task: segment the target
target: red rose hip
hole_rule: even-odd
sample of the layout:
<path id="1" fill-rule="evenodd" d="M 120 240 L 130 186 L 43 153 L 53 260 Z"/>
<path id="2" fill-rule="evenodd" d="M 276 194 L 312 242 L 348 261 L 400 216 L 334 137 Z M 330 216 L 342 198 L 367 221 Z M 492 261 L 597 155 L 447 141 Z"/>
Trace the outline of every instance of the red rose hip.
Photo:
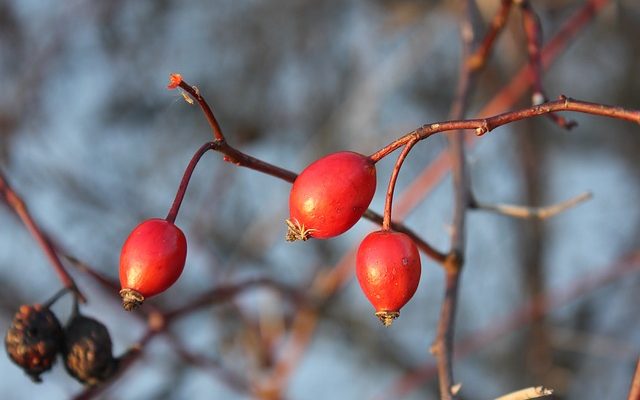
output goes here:
<path id="1" fill-rule="evenodd" d="M 364 293 L 376 310 L 375 314 L 385 326 L 390 326 L 394 319 L 398 317 L 400 309 L 410 300 L 415 293 L 421 276 L 421 263 L 418 248 L 410 237 L 403 233 L 385 230 L 369 233 L 359 246 L 356 258 L 356 272 L 357 278 Z"/>
<path id="2" fill-rule="evenodd" d="M 376 176 L 375 163 L 368 157 L 354 152 L 344 151 L 328 155 L 310 164 L 296 179 L 291 190 L 289 199 L 290 217 L 287 221 L 288 228 L 287 241 L 306 240 L 310 237 L 321 239 L 331 238 L 343 233 L 353 226 L 367 209 L 374 195 L 376 186 Z"/>
<path id="3" fill-rule="evenodd" d="M 130 234 L 126 240 L 121 251 L 119 276 L 122 289 L 120 293 L 123 300 L 123 307 L 128 310 L 135 309 L 147 298 L 162 292 L 171 286 L 181 274 L 185 264 L 187 248 L 186 240 L 182 231 L 174 224 L 162 219 L 149 219 L 138 225 Z"/>

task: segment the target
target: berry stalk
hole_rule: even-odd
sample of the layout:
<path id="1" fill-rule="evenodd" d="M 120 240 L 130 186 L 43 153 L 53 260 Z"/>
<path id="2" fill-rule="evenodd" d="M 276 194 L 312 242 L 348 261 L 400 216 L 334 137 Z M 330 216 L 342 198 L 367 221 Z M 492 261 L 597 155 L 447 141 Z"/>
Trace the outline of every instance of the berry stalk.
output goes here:
<path id="1" fill-rule="evenodd" d="M 207 142 L 198 149 L 190 161 L 184 173 L 173 203 L 167 217 L 165 218 L 167 222 L 174 223 L 187 189 L 189 182 L 194 170 L 201 158 L 205 153 L 215 147 L 215 142 Z"/>
<path id="2" fill-rule="evenodd" d="M 391 229 L 391 217 L 393 197 L 395 186 L 400 169 L 409 152 L 419 139 L 416 135 L 407 143 L 397 159 L 392 172 L 387 190 L 384 211 L 382 226 L 382 230 L 387 231 Z"/>

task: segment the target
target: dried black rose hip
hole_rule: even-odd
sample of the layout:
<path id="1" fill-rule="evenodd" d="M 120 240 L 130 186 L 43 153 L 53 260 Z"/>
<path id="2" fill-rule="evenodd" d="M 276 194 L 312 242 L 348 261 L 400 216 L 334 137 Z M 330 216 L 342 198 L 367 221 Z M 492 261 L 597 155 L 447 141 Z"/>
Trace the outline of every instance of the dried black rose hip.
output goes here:
<path id="1" fill-rule="evenodd" d="M 117 360 L 112 357 L 112 343 L 108 331 L 104 325 L 97 320 L 80 315 L 75 315 L 65 328 L 65 341 L 63 349 L 64 364 L 68 373 L 82 383 L 91 386 L 99 384 L 113 375 L 117 368 Z"/>
<path id="2" fill-rule="evenodd" d="M 54 364 L 57 353 L 61 350 L 63 339 L 63 332 L 60 324 L 54 313 L 46 307 L 39 304 L 33 305 L 22 305 L 15 315 L 5 338 L 5 344 L 6 350 L 12 360 L 18 365 L 36 382 L 41 382 L 40 374 L 49 370 Z"/>

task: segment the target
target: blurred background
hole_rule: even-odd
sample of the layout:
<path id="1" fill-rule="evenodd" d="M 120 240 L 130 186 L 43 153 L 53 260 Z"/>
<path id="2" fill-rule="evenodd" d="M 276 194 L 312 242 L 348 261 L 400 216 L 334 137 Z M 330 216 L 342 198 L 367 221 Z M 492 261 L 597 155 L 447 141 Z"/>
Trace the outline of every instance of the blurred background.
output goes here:
<path id="1" fill-rule="evenodd" d="M 166 215 L 189 157 L 212 135 L 200 110 L 166 87 L 169 73 L 179 72 L 209 100 L 230 143 L 248 154 L 297 172 L 322 155 L 344 149 L 370 154 L 421 124 L 446 120 L 456 85 L 460 58 L 459 1 L 367 0 L 341 1 L 68 1 L 0 0 L 0 167 L 42 228 L 72 255 L 116 280 L 120 247 L 131 229 L 143 219 Z M 580 126 L 565 132 L 544 117 L 501 127 L 477 142 L 468 153 L 474 194 L 483 202 L 539 206 L 556 203 L 590 190 L 593 199 L 548 221 L 519 220 L 477 211 L 469 212 L 467 249 L 456 328 L 460 354 L 453 367 L 463 399 L 489 399 L 530 385 L 548 385 L 562 399 L 625 399 L 640 348 L 639 267 L 623 261 L 640 250 L 640 130 L 637 125 L 585 115 L 570 115 Z M 301 318 L 300 305 L 268 286 L 248 289 L 224 304 L 206 307 L 177 320 L 145 346 L 142 357 L 99 396 L 106 399 L 250 398 L 278 394 L 287 399 L 439 398 L 429 346 L 434 340 L 443 291 L 443 270 L 425 255 L 419 291 L 389 330 L 381 326 L 351 273 L 337 284 L 338 289 Z M 352 249 L 376 226 L 365 219 L 337 239 L 292 244 L 284 242 L 289 183 L 223 162 L 219 154 L 211 153 L 197 167 L 177 221 L 190 243 L 187 264 L 179 283 L 148 303 L 167 310 L 184 305 L 212 288 L 263 276 L 306 292 L 318 276 L 326 276 L 341 262 L 353 265 Z M 588 101 L 640 109 L 640 5 L 634 0 L 611 0 L 558 56 L 543 80 L 550 98 L 561 94 Z M 10 208 L 0 205 L 0 331 L 5 332 L 19 304 L 43 302 L 61 286 L 42 252 Z M 472 97 L 470 117 L 492 99 L 527 61 L 520 11 L 515 8 Z M 109 327 L 116 355 L 124 352 L 145 334 L 146 320 L 121 309 L 119 296 L 69 265 L 69 269 L 90 301 L 83 310 Z M 448 250 L 452 207 L 452 184 L 449 175 L 403 213 L 404 223 L 440 250 Z M 0 358 L 0 392 L 9 399 L 67 399 L 84 390 L 59 364 L 36 386 L 4 354 Z M 400 172 L 398 197 L 446 147 L 446 139 L 442 135 L 417 144 Z M 582 0 L 534 1 L 547 41 L 586 2 Z M 378 163 L 378 191 L 371 208 L 381 213 L 394 155 Z M 499 7 L 499 0 L 480 0 L 477 5 L 485 26 Z M 289 334 L 295 323 L 312 333 L 308 344 Z M 71 301 L 66 297 L 53 308 L 63 322 L 68 317 Z M 551 305 L 536 322 L 530 318 L 530 305 Z M 528 105 L 529 93 L 511 100 L 511 109 Z M 274 389 L 273 378 L 283 367 L 286 372 Z"/>

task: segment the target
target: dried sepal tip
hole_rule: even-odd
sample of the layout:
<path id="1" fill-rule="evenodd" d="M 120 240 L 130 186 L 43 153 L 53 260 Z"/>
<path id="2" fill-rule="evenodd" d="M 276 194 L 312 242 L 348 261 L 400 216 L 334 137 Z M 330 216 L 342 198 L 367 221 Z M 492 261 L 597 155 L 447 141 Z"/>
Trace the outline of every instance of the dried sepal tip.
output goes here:
<path id="1" fill-rule="evenodd" d="M 139 292 L 135 290 L 126 288 L 119 291 L 119 293 L 122 299 L 123 303 L 123 307 L 126 311 L 130 311 L 134 310 L 140 306 L 141 306 L 145 299 L 143 295 Z"/>
<path id="2" fill-rule="evenodd" d="M 182 78 L 181 74 L 177 73 L 173 73 L 169 75 L 169 83 L 167 86 L 168 89 L 176 89 L 182 82 Z"/>
<path id="3" fill-rule="evenodd" d="M 316 230 L 312 229 L 306 229 L 303 224 L 300 224 L 298 220 L 293 221 L 288 218 L 285 222 L 287 226 L 287 232 L 285 237 L 287 241 L 291 242 L 300 240 L 301 241 L 305 241 L 309 239 L 312 232 Z"/>
<path id="4" fill-rule="evenodd" d="M 399 317 L 400 313 L 395 311 L 380 311 L 375 313 L 375 315 L 382 323 L 385 327 L 387 327 L 391 326 L 394 320 Z"/>

